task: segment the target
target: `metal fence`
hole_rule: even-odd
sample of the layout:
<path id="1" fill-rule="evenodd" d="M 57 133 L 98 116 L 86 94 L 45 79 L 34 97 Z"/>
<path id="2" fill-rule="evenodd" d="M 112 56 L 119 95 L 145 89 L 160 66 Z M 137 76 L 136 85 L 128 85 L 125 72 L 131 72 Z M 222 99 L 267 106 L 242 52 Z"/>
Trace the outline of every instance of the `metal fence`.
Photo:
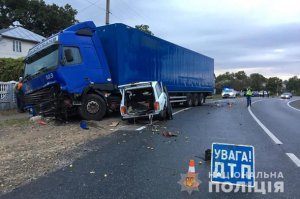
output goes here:
<path id="1" fill-rule="evenodd" d="M 17 107 L 16 102 L 15 89 L 14 91 L 16 82 L 14 81 L 10 81 L 12 82 L 0 82 L 0 110 L 6 110 L 13 109 Z"/>

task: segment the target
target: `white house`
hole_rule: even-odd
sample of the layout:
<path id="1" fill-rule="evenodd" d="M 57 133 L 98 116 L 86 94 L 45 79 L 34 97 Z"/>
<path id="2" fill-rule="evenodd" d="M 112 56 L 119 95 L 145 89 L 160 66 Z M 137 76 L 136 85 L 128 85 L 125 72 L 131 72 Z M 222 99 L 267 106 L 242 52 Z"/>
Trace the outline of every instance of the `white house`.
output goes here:
<path id="1" fill-rule="evenodd" d="M 14 27 L 5 29 L 0 29 L 0 58 L 16 58 L 25 57 L 27 54 L 29 49 L 31 48 L 38 43 L 45 39 L 44 37 L 39 35 L 24 28 L 19 26 Z"/>

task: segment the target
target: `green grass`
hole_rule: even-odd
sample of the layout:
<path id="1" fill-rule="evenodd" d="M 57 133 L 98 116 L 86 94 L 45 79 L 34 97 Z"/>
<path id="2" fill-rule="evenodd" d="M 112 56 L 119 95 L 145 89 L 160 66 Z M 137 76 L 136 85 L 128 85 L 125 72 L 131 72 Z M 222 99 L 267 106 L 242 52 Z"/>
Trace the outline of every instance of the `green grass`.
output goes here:
<path id="1" fill-rule="evenodd" d="M 0 111 L 0 116 L 3 115 L 1 116 L 6 116 L 13 115 L 18 113 L 17 109 L 14 109 L 10 110 L 4 110 Z"/>
<path id="2" fill-rule="evenodd" d="M 300 109 L 300 100 L 296 100 L 298 101 L 295 101 L 289 104 L 291 105 L 291 106 L 295 108 Z"/>
<path id="3" fill-rule="evenodd" d="M 0 121 L 0 128 L 11 126 L 20 126 L 29 124 L 29 122 L 30 122 L 28 118 L 21 118 L 19 119 L 10 119 L 2 121 Z"/>

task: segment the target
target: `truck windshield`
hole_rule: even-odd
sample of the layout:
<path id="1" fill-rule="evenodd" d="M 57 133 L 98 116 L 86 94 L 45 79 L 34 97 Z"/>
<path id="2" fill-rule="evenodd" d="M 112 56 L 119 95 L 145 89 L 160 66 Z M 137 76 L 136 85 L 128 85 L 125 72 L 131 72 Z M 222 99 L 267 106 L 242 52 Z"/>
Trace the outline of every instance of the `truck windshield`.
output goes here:
<path id="1" fill-rule="evenodd" d="M 56 67 L 58 64 L 59 58 L 59 54 L 58 45 L 53 45 L 39 52 L 30 57 L 25 60 L 25 69 L 24 76 L 25 78 L 36 75 L 49 70 Z"/>

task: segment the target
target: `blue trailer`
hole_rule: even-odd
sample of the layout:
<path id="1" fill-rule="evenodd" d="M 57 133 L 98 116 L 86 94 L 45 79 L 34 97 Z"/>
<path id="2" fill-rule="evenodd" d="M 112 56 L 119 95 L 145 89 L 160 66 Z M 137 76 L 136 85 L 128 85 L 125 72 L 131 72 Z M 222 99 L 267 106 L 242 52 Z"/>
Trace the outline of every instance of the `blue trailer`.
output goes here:
<path id="1" fill-rule="evenodd" d="M 68 115 L 72 113 L 79 113 L 84 119 L 100 120 L 108 110 L 118 110 L 121 98 L 118 86 L 124 84 L 135 82 L 155 81 L 162 82 L 168 88 L 172 102 L 186 102 L 187 106 L 199 105 L 204 101 L 206 96 L 212 94 L 214 87 L 214 60 L 208 57 L 130 27 L 123 24 L 113 24 L 96 28 L 93 22 L 88 21 L 74 25 L 38 44 L 29 51 L 25 61 L 25 70 L 21 90 L 24 95 L 20 98 L 23 102 L 25 108 L 34 108 L 39 114 L 48 115 Z"/>

